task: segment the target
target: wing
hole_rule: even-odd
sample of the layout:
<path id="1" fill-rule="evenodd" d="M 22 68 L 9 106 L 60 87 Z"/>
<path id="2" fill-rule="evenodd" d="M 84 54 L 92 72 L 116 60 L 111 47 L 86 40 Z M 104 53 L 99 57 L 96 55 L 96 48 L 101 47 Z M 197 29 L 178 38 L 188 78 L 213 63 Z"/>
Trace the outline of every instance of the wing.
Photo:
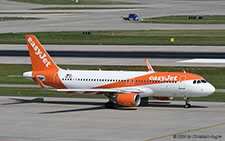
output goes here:
<path id="1" fill-rule="evenodd" d="M 104 93 L 137 93 L 141 92 L 137 89 L 128 90 L 118 89 L 49 89 L 52 90 L 60 91 L 71 92 L 89 92 Z"/>

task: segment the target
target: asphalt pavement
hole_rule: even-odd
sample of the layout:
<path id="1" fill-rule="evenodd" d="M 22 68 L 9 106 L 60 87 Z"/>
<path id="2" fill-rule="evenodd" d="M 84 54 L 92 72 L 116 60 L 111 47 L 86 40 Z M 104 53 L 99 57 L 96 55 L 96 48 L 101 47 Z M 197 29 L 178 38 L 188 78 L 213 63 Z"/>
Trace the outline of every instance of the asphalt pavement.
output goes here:
<path id="1" fill-rule="evenodd" d="M 192 108 L 188 109 L 183 108 L 184 101 L 150 101 L 148 105 L 135 108 L 123 107 L 118 107 L 118 109 L 105 109 L 104 104 L 108 99 L 67 98 L 13 97 L 9 97 L 1 96 L 0 99 L 0 120 L 0 140 L 27 141 L 33 140 L 38 141 L 54 140 L 55 141 L 104 141 L 124 141 L 128 140 L 132 141 L 155 140 L 170 141 L 181 140 L 202 140 L 201 136 L 205 136 L 205 140 L 215 140 L 223 141 L 225 137 L 224 126 L 225 106 L 224 102 L 197 102 L 191 101 Z"/>
<path id="2" fill-rule="evenodd" d="M 138 65 L 145 66 L 144 58 L 147 58 L 152 65 L 157 66 L 190 66 L 225 67 L 225 46 L 139 46 L 141 45 L 133 46 L 125 45 L 121 46 L 117 45 L 43 45 L 52 57 L 57 64 L 82 65 Z M 28 52 L 27 45 L 23 44 L 18 45 L 12 44 L 0 44 L 0 64 L 30 64 L 29 54 Z M 192 59 L 202 59 L 204 60 L 198 61 Z"/>
<path id="3" fill-rule="evenodd" d="M 35 32 L 58 31 L 81 31 L 104 30 L 181 30 L 200 29 L 198 30 L 207 29 L 225 29 L 225 25 L 223 24 L 180 24 L 165 24 L 141 23 L 124 21 L 121 17 L 126 16 L 130 13 L 136 13 L 142 18 L 163 16 L 172 15 L 221 15 L 225 13 L 225 8 L 224 10 L 225 2 L 223 1 L 200 1 L 166 0 L 168 1 L 160 0 L 153 0 L 149 1 L 143 0 L 137 1 L 129 0 L 132 2 L 138 2 L 144 4 L 136 5 L 127 5 L 121 7 L 143 7 L 146 8 L 132 9 L 112 9 L 94 10 L 90 9 L 86 10 L 31 10 L 32 8 L 55 7 L 81 7 L 74 5 L 65 6 L 59 5 L 53 5 L 23 4 L 15 2 L 0 0 L 0 16 L 10 16 L 8 17 L 16 16 L 42 18 L 39 20 L 9 21 L 0 21 L 0 33 L 25 32 Z M 106 7 L 106 5 L 101 5 L 95 6 L 89 5 L 86 7 Z M 122 5 L 108 5 L 108 7 L 120 7 Z M 18 12 L 26 12 L 30 14 L 15 14 Z M 32 12 L 36 12 L 38 14 L 32 14 Z M 45 14 L 40 14 L 41 11 Z M 5 15 L 4 12 L 7 12 Z M 57 13 L 54 12 L 61 12 Z M 9 12 L 13 14 L 8 13 Z"/>

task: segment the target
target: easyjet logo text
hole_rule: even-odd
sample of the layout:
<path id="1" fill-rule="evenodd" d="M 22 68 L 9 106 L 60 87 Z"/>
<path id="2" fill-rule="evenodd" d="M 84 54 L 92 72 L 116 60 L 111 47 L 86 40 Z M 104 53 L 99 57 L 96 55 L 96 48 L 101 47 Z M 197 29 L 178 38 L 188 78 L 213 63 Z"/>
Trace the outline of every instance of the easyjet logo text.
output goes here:
<path id="1" fill-rule="evenodd" d="M 34 50 L 36 55 L 40 57 L 39 58 L 42 60 L 43 64 L 46 64 L 44 65 L 48 68 L 51 64 L 51 61 L 50 63 L 46 57 L 46 54 L 41 52 L 41 50 L 39 48 L 32 39 L 30 36 L 28 39 L 28 41 Z"/>
<path id="2" fill-rule="evenodd" d="M 174 76 L 168 75 L 166 76 L 151 76 L 150 75 L 149 80 L 153 80 L 164 81 L 177 81 L 178 76 Z"/>

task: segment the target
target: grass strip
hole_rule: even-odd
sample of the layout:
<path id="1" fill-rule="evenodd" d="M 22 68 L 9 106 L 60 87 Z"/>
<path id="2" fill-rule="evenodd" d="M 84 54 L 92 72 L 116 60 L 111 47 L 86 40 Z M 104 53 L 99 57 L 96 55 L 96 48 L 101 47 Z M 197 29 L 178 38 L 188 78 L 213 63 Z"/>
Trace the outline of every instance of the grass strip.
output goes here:
<path id="1" fill-rule="evenodd" d="M 104 9 L 143 9 L 147 7 L 47 7 L 45 8 L 34 8 L 30 10 L 90 10 L 101 9 L 99 10 Z"/>
<path id="2" fill-rule="evenodd" d="M 9 0 L 12 1 L 18 2 L 29 3 L 37 4 L 48 5 L 117 5 L 134 4 L 138 4 L 140 3 L 136 3 L 122 2 L 112 1 L 96 0 L 80 0 L 80 2 L 78 3 L 74 2 L 77 0 Z"/>
<path id="3" fill-rule="evenodd" d="M 217 67 L 219 68 L 211 67 L 174 67 L 164 66 L 166 67 L 158 66 L 154 66 L 154 70 L 158 71 L 179 72 L 183 72 L 184 69 L 187 73 L 192 73 L 200 75 L 205 78 L 208 82 L 212 83 L 217 89 L 225 89 L 225 68 L 223 67 Z M 0 64 L 0 69 L 1 67 L 0 74 L 0 84 L 36 84 L 35 82 L 22 78 L 6 77 L 9 75 L 22 75 L 22 73 L 28 71 L 32 71 L 32 66 L 23 64 L 25 65 L 17 64 L 19 65 L 11 64 Z M 147 70 L 146 66 L 96 66 L 76 65 L 60 65 L 61 68 L 65 69 L 69 68 L 71 70 L 99 70 L 100 67 L 101 69 L 102 70 L 114 70 L 135 71 L 147 71 Z"/>
<path id="4" fill-rule="evenodd" d="M 225 24 L 225 15 L 203 15 L 199 16 L 193 15 L 197 18 L 193 19 L 188 19 L 189 15 L 179 15 L 175 16 L 166 16 L 150 18 L 146 18 L 142 21 L 141 22 L 153 23 L 157 23 L 174 24 Z M 199 19 L 199 17 L 202 17 L 202 19 Z M 193 17 L 192 14 L 191 16 Z"/>
<path id="5" fill-rule="evenodd" d="M 44 90 L 40 88 L 19 88 L 13 87 L 9 88 L 4 87 L 0 87 L 0 96 L 22 96 L 39 97 L 59 97 L 76 98 L 105 98 L 104 96 L 96 95 L 88 95 L 82 94 L 76 95 L 66 94 L 65 92 L 61 92 L 46 90 Z"/>
<path id="6" fill-rule="evenodd" d="M 13 20 L 37 20 L 41 18 L 26 17 L 0 17 L 1 22 L 2 21 Z"/>
<path id="7" fill-rule="evenodd" d="M 0 12 L 0 14 L 64 14 L 77 13 L 84 13 L 82 12 Z"/>
<path id="8" fill-rule="evenodd" d="M 100 95 L 93 95 L 79 94 L 75 95 L 71 94 L 65 94 L 65 92 L 58 92 L 54 91 L 44 90 L 40 88 L 10 88 L 0 87 L 0 96 L 20 96 L 37 97 L 57 97 L 74 98 L 107 98 L 107 97 Z M 191 101 L 208 101 L 221 102 L 225 102 L 225 93 L 215 93 L 209 96 L 204 97 L 190 98 Z M 174 98 L 173 100 L 183 101 L 183 98 Z M 156 99 L 150 98 L 150 100 L 154 100 Z"/>
<path id="9" fill-rule="evenodd" d="M 188 100 L 192 101 L 208 101 L 221 102 L 225 102 L 225 93 L 221 93 L 215 92 L 214 94 L 204 97 L 193 97 Z M 183 101 L 185 99 L 183 98 L 175 98 L 174 96 L 173 100 Z"/>
<path id="10" fill-rule="evenodd" d="M 137 31 L 91 31 L 91 34 L 83 34 L 79 31 L 71 32 L 47 32 L 25 33 L 19 33 L 15 34 L 11 33 L 6 33 L 0 34 L 0 44 L 26 44 L 25 35 L 30 34 L 35 35 L 39 39 L 42 44 L 53 44 L 86 45 L 142 45 L 191 45 L 224 46 L 225 44 L 225 30 L 139 30 Z M 175 40 L 171 44 L 170 38 L 173 37 Z"/>

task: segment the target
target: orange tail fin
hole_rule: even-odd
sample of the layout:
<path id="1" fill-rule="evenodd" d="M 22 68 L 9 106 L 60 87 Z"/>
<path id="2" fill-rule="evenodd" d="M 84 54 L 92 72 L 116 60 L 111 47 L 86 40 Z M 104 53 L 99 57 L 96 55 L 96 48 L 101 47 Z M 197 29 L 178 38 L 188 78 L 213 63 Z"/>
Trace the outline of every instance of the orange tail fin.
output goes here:
<path id="1" fill-rule="evenodd" d="M 33 71 L 55 71 L 59 70 L 58 66 L 55 63 L 44 48 L 38 40 L 34 35 L 25 35 L 28 48 L 32 65 L 33 69 Z"/>

